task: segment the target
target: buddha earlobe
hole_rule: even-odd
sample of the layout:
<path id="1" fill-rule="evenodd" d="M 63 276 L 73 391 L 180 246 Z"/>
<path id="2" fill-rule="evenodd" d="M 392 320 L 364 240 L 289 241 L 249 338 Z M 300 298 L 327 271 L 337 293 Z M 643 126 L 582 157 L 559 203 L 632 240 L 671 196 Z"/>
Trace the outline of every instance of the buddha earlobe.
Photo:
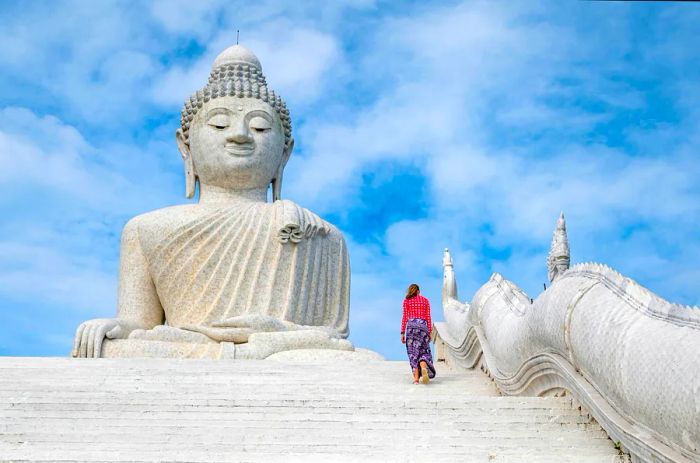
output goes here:
<path id="1" fill-rule="evenodd" d="M 293 148 L 294 144 L 294 140 L 290 139 L 289 143 L 286 145 L 284 153 L 278 168 L 275 176 L 272 180 L 272 198 L 273 202 L 281 200 L 281 192 L 283 173 L 285 167 L 291 155 Z"/>
<path id="2" fill-rule="evenodd" d="M 189 199 L 193 198 L 195 193 L 196 185 L 197 178 L 194 172 L 194 166 L 190 155 L 185 161 L 185 170 L 186 194 L 186 198 Z"/>
<path id="3" fill-rule="evenodd" d="M 272 200 L 273 202 L 281 200 L 281 187 L 282 183 L 283 167 L 279 167 L 276 177 L 272 179 Z"/>
<path id="4" fill-rule="evenodd" d="M 186 198 L 190 199 L 194 197 L 197 179 L 191 154 L 188 143 L 185 139 L 184 135 L 181 129 L 176 130 L 176 139 L 180 153 L 184 162 L 185 172 L 186 194 Z"/>

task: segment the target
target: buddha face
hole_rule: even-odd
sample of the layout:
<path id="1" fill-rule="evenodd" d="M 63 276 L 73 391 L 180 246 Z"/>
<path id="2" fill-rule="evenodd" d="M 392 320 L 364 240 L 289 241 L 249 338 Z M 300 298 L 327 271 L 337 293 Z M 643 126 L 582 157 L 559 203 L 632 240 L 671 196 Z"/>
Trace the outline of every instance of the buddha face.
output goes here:
<path id="1" fill-rule="evenodd" d="M 205 103 L 198 112 L 190 127 L 188 144 L 184 143 L 180 131 L 178 135 L 178 141 L 183 157 L 191 156 L 195 172 L 201 183 L 232 190 L 241 190 L 267 187 L 273 178 L 280 175 L 290 153 L 285 151 L 285 138 L 281 122 L 277 114 L 270 105 L 258 99 L 227 96 L 213 99 Z"/>

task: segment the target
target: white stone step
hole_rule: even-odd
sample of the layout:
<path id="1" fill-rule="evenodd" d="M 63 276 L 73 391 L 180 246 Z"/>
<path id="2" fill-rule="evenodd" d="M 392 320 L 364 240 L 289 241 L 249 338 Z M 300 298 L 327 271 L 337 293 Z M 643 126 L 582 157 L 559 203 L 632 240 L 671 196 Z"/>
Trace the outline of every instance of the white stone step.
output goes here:
<path id="1" fill-rule="evenodd" d="M 61 434 L 83 437 L 88 435 L 116 433 L 121 436 L 135 433 L 140 436 L 162 434 L 222 436 L 228 437 L 242 433 L 256 434 L 275 431 L 275 439 L 287 432 L 291 427 L 271 423 L 248 426 L 244 423 L 237 425 L 223 425 L 215 430 L 211 430 L 211 423 L 194 425 L 187 423 L 187 429 L 182 429 L 183 424 L 167 426 L 161 423 L 146 426 L 130 425 L 103 426 L 95 425 L 89 427 L 78 421 L 77 423 L 61 423 Z M 602 431 L 593 429 L 589 430 L 561 429 L 553 427 L 539 428 L 536 433 L 530 428 L 487 429 L 452 427 L 430 427 L 430 435 L 440 437 L 452 437 L 468 439 L 476 438 L 483 439 L 528 439 L 534 436 L 544 439 L 561 439 L 565 442 L 572 442 L 576 439 L 607 439 L 607 435 Z M 293 431 L 307 433 L 317 436 L 343 436 L 350 432 L 359 432 L 379 435 L 382 439 L 399 433 L 407 433 L 417 431 L 425 431 L 425 427 L 413 426 L 393 426 L 389 423 L 366 427 L 360 426 L 344 425 L 340 423 L 321 426 L 306 423 L 293 427 Z M 9 425 L 2 425 L 0 441 L 7 442 L 25 442 L 29 438 L 34 442 L 56 440 L 54 430 L 55 426 L 43 426 L 38 429 L 36 421 L 35 422 L 13 423 Z"/>
<path id="2" fill-rule="evenodd" d="M 628 461 L 626 457 L 614 455 L 583 455 L 579 452 L 566 453 L 562 451 L 553 457 L 550 453 L 525 453 L 509 454 L 496 452 L 470 452 L 466 454 L 456 454 L 452 451 L 443 452 L 430 447 L 412 448 L 410 452 L 402 451 L 394 451 L 385 453 L 360 451 L 354 448 L 352 452 L 341 452 L 332 449 L 316 453 L 285 451 L 283 457 L 275 448 L 269 451 L 261 450 L 243 452 L 236 450 L 216 451 L 208 449 L 180 452 L 173 454 L 166 452 L 131 452 L 90 449 L 88 453 L 84 449 L 67 451 L 62 449 L 34 451 L 35 460 L 24 459 L 21 453 L 5 453 L 0 445 L 0 451 L 11 461 L 106 462 L 177 462 L 200 463 L 231 462 L 358 462 L 399 462 L 414 461 L 437 462 L 482 463 L 560 463 L 565 462 L 588 463 L 624 463 Z"/>
<path id="3" fill-rule="evenodd" d="M 289 364 L 260 361 L 237 361 L 126 359 L 0 358 L 0 460 L 18 461 L 407 461 L 424 454 L 423 461 L 521 461 L 624 462 L 602 430 L 591 418 L 572 408 L 569 398 L 499 397 L 491 381 L 478 371 L 467 374 L 453 372 L 438 363 L 438 377 L 428 385 L 413 385 L 407 362 L 376 362 L 362 367 L 362 376 L 357 375 L 357 365 Z"/>

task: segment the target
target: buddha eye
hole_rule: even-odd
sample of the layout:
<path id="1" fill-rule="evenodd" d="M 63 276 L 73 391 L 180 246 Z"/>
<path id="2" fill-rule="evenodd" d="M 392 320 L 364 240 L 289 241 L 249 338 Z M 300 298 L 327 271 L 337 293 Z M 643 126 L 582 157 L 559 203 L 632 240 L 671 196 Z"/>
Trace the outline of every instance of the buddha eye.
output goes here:
<path id="1" fill-rule="evenodd" d="M 260 116 L 256 116 L 250 120 L 249 125 L 250 129 L 258 133 L 262 133 L 267 131 L 271 129 L 271 125 L 268 120 Z"/>
<path id="2" fill-rule="evenodd" d="M 222 130 L 228 127 L 229 123 L 228 118 L 221 114 L 212 117 L 207 121 L 208 125 L 218 130 Z"/>

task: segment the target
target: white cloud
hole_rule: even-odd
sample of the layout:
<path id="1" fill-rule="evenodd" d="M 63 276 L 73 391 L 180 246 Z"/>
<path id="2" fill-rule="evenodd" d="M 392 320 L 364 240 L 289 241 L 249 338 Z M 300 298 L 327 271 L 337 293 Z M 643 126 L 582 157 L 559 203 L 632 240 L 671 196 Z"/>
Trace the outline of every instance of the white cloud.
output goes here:
<path id="1" fill-rule="evenodd" d="M 285 99 L 291 105 L 307 105 L 320 95 L 324 89 L 324 76 L 340 60 L 340 51 L 335 38 L 328 34 L 308 28 L 295 26 L 293 22 L 283 19 L 268 22 L 254 28 L 241 44 L 252 50 L 261 61 L 269 86 Z M 224 50 L 236 43 L 235 31 L 223 30 L 208 44 L 206 52 L 195 62 L 184 67 L 176 66 L 165 72 L 153 86 L 153 97 L 158 103 L 166 105 L 181 105 L 186 98 L 205 85 L 215 57 Z"/>
<path id="2" fill-rule="evenodd" d="M 184 68 L 179 66 L 175 66 L 163 72 L 161 76 L 157 78 L 152 88 L 152 98 L 159 104 L 166 106 L 175 107 L 182 106 L 187 98 L 203 87 L 206 83 L 211 69 L 210 67 L 213 60 L 201 59 L 188 68 Z"/>
<path id="3" fill-rule="evenodd" d="M 80 152 L 90 150 L 89 146 L 78 132 L 73 128 L 62 124 L 55 117 L 47 116 L 40 118 L 24 108 L 4 108 L 0 112 L 0 147 L 0 162 L 6 167 L 0 174 L 0 184 L 34 184 L 47 186 L 76 194 L 83 188 L 90 188 L 93 183 L 80 166 Z"/>
<path id="4" fill-rule="evenodd" d="M 22 108 L 6 108 L 0 112 L 0 183 L 7 192 L 0 204 L 5 214 L 1 280 L 6 295 L 89 311 L 89 316 L 103 315 L 102 307 L 113 308 L 118 227 L 131 215 L 181 201 L 182 175 L 172 133 L 181 102 L 205 83 L 215 55 L 235 42 L 236 29 L 241 29 L 241 42 L 259 55 L 270 84 L 291 106 L 298 148 L 285 175 L 285 195 L 324 215 L 352 217 L 352 208 L 369 196 L 361 177 L 379 166 L 411 165 L 424 176 L 428 189 L 424 214 L 371 231 L 372 240 L 360 241 L 372 224 L 345 224 L 353 268 L 351 321 L 354 341 L 399 356 L 396 313 L 406 285 L 417 280 L 431 300 L 438 319 L 442 248 L 451 247 L 463 299 L 468 299 L 492 271 L 499 271 L 535 296 L 545 277 L 544 258 L 558 212 L 563 209 L 567 216 L 574 261 L 603 260 L 669 298 L 698 303 L 698 223 L 700 116 L 691 48 L 695 15 L 671 9 L 648 19 L 655 40 L 636 36 L 634 9 L 620 6 L 612 16 L 596 5 L 471 2 L 431 5 L 400 11 L 370 2 L 333 2 L 327 5 L 265 1 L 253 3 L 155 1 L 149 9 L 130 9 L 117 2 L 64 4 L 57 17 L 31 5 L 4 22 L 7 32 L 0 37 L 2 75 L 33 87 Z M 662 98 L 671 116 L 658 115 L 650 96 Z M 83 289 L 75 301 L 68 288 Z"/>
<path id="5" fill-rule="evenodd" d="M 146 19 L 136 8 L 124 8 L 120 2 L 104 1 L 97 5 L 80 2 L 52 2 L 50 6 L 39 4 L 23 5 L 21 13 L 4 18 L 5 33 L 0 38 L 0 47 L 11 51 L 0 56 L 0 65 L 7 76 L 25 84 L 33 85 L 43 98 L 64 112 L 86 119 L 88 124 L 103 125 L 114 122 L 116 114 L 122 122 L 130 120 L 144 101 L 143 88 L 150 76 L 159 67 L 151 54 L 163 48 L 163 43 L 155 39 L 152 29 L 144 26 Z M 124 111 L 124 107 L 131 107 L 132 111 Z"/>
<path id="6" fill-rule="evenodd" d="M 171 182 L 170 174 L 163 172 L 154 153 L 149 154 L 141 152 L 135 147 L 124 147 L 117 144 L 108 144 L 99 148 L 89 144 L 75 128 L 65 124 L 53 116 L 38 116 L 26 108 L 9 107 L 0 110 L 0 160 L 7 168 L 0 173 L 0 185 L 4 184 L 5 188 L 16 187 L 52 190 L 53 195 L 63 195 L 64 199 L 74 203 L 76 207 L 88 207 L 94 210 L 109 210 L 113 213 L 122 213 L 126 210 L 132 210 L 136 205 L 157 204 L 172 196 L 167 191 L 163 191 L 163 185 Z"/>
<path id="7" fill-rule="evenodd" d="M 206 41 L 215 29 L 210 26 L 217 21 L 217 17 L 221 12 L 221 8 L 229 2 L 218 0 L 202 0 L 194 2 L 187 0 L 155 0 L 150 5 L 151 13 L 156 21 L 168 32 L 187 37 L 194 37 L 198 40 Z"/>
<path id="8" fill-rule="evenodd" d="M 648 281 L 662 295 L 695 299 L 675 283 L 675 272 L 650 275 L 644 268 L 657 268 L 670 238 L 660 238 L 666 245 L 652 249 L 622 236 L 626 228 L 641 221 L 664 235 L 669 224 L 675 224 L 684 237 L 697 226 L 699 188 L 694 180 L 700 173 L 700 165 L 687 146 L 698 152 L 691 119 L 680 133 L 662 125 L 629 132 L 629 144 L 639 139 L 635 154 L 592 137 L 598 124 L 610 123 L 621 111 L 643 111 L 648 103 L 643 90 L 620 81 L 620 76 L 639 72 L 623 56 L 636 46 L 632 38 L 613 24 L 594 40 L 564 20 L 554 25 L 546 23 L 540 11 L 471 2 L 417 16 L 385 21 L 375 32 L 376 47 L 365 51 L 362 63 L 354 63 L 356 79 L 373 79 L 385 85 L 371 105 L 358 108 L 347 102 L 347 117 L 308 121 L 298 136 L 303 146 L 303 156 L 293 160 L 287 182 L 291 196 L 328 213 L 342 209 L 361 187 L 357 179 L 379 162 L 397 161 L 423 165 L 431 187 L 431 203 L 427 219 L 392 224 L 386 232 L 383 252 L 373 251 L 374 262 L 392 262 L 394 273 L 430 283 L 434 297 L 438 296 L 441 247 L 450 246 L 456 259 L 467 256 L 463 266 L 457 265 L 465 299 L 494 271 L 501 271 L 536 297 L 546 276 L 544 258 L 558 212 L 563 209 L 576 229 L 575 261 L 595 259 L 596 238 L 609 240 L 609 249 L 630 258 L 602 257 L 630 276 Z M 373 276 L 393 290 L 403 285 L 363 260 L 356 272 Z M 484 245 L 504 250 L 504 256 L 486 263 L 476 258 Z M 699 254 L 689 251 L 693 257 L 677 261 L 685 274 L 694 274 Z M 654 143 L 660 138 L 668 142 L 662 157 Z M 686 146 L 678 146 L 677 136 L 688 138 Z M 615 47 L 599 48 L 602 42 L 615 43 Z M 478 231 L 487 223 L 491 232 Z"/>
<path id="9" fill-rule="evenodd" d="M 111 271 L 102 269 L 99 254 L 78 256 L 62 253 L 60 247 L 54 246 L 43 246 L 3 240 L 0 244 L 0 266 L 3 270 L 0 274 L 0 295 L 11 300 L 24 300 L 42 304 L 54 304 L 70 310 L 63 316 L 77 318 L 74 311 L 81 312 L 83 317 L 104 316 L 113 316 L 116 310 L 116 281 Z"/>
<path id="10" fill-rule="evenodd" d="M 335 66 L 340 58 L 340 49 L 334 36 L 315 30 L 306 28 L 296 28 L 288 20 L 269 24 L 246 43 L 257 55 L 264 64 L 263 69 L 267 75 L 270 86 L 291 104 L 302 105 L 318 97 L 324 89 L 326 83 L 323 79 L 326 73 Z"/>

